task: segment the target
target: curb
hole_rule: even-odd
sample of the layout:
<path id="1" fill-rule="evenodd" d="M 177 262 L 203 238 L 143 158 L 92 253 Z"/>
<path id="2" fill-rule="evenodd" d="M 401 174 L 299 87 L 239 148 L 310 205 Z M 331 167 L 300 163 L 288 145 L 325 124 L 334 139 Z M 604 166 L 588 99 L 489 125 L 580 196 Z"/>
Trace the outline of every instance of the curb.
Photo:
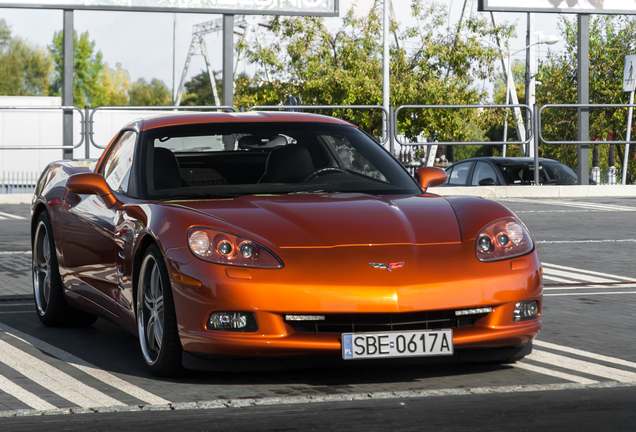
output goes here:
<path id="1" fill-rule="evenodd" d="M 580 186 L 494 186 L 482 187 L 478 186 L 472 187 L 430 187 L 427 192 L 445 196 L 450 195 L 462 195 L 473 196 L 491 199 L 522 198 L 591 198 L 614 197 L 636 197 L 636 185 L 592 185 Z M 31 204 L 33 194 L 0 194 L 0 204 Z"/>
<path id="2" fill-rule="evenodd" d="M 0 204 L 31 204 L 33 196 L 33 194 L 0 194 Z"/>
<path id="3" fill-rule="evenodd" d="M 467 195 L 491 199 L 522 198 L 590 198 L 613 197 L 636 197 L 636 185 L 576 185 L 574 186 L 514 186 L 462 187 L 433 187 L 428 189 L 429 192 L 444 196 L 451 195 Z"/>

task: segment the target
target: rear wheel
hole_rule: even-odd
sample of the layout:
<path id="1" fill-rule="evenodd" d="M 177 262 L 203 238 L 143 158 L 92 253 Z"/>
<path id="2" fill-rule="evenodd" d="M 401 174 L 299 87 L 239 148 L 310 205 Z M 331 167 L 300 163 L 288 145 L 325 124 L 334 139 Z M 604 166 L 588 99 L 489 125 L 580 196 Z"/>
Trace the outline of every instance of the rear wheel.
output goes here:
<path id="1" fill-rule="evenodd" d="M 41 322 L 47 326 L 88 326 L 95 322 L 97 317 L 69 306 L 64 298 L 63 289 L 55 249 L 55 244 L 51 224 L 48 214 L 43 211 L 38 218 L 32 248 L 32 276 L 36 311 Z"/>
<path id="2" fill-rule="evenodd" d="M 175 311 L 170 281 L 163 257 L 157 245 L 153 244 L 147 250 L 142 261 L 137 288 L 136 306 L 139 338 L 143 357 L 152 373 L 158 376 L 167 376 L 179 374 L 183 371 L 182 360 L 182 348 L 178 333 Z"/>

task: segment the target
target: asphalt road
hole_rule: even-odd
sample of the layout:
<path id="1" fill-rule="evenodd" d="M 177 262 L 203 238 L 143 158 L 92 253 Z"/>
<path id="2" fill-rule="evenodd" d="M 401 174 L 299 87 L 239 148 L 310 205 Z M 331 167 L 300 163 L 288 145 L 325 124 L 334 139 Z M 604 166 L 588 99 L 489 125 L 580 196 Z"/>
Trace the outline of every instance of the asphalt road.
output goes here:
<path id="1" fill-rule="evenodd" d="M 632 430 L 636 429 L 636 266 L 636 198 L 575 200 L 523 199 L 501 200 L 522 218 L 534 236 L 544 267 L 545 292 L 542 331 L 532 355 L 520 362 L 506 366 L 407 364 L 397 366 L 370 364 L 316 367 L 277 371 L 245 370 L 241 372 L 192 373 L 178 379 L 156 379 L 146 372 L 136 339 L 104 320 L 86 329 L 54 329 L 42 327 L 34 314 L 30 293 L 28 208 L 24 206 L 0 206 L 0 430 L 214 430 L 565 430 Z"/>

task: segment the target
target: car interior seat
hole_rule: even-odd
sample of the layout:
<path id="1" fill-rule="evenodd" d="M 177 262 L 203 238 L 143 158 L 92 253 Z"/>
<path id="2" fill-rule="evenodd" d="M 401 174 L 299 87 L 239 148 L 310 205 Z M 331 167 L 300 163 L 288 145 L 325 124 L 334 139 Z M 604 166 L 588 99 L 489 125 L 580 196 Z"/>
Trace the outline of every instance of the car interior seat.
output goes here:
<path id="1" fill-rule="evenodd" d="M 154 147 L 153 174 L 153 182 L 155 190 L 177 188 L 188 185 L 182 178 L 178 160 L 172 151 L 166 148 L 160 147 Z"/>
<path id="2" fill-rule="evenodd" d="M 297 183 L 301 181 L 315 170 L 311 156 L 307 148 L 301 145 L 293 144 L 274 148 L 270 153 L 266 162 L 264 175 L 259 179 L 259 183 Z"/>

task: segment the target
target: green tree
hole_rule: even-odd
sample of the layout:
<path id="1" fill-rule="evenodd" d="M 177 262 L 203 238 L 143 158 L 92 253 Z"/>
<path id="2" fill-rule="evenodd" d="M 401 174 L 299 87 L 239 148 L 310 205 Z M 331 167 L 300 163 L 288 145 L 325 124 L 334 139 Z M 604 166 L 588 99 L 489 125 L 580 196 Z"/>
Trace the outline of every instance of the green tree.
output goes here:
<path id="1" fill-rule="evenodd" d="M 132 84 L 128 93 L 129 95 L 129 105 L 134 106 L 168 106 L 172 105 L 172 95 L 164 83 L 158 79 L 153 79 L 149 84 L 145 79 L 141 78 Z"/>
<path id="2" fill-rule="evenodd" d="M 29 43 L 20 38 L 11 38 L 10 31 L 4 19 L 0 19 L 0 94 L 21 96 L 48 95 L 49 82 L 48 78 L 52 68 L 52 63 L 45 50 L 32 47 Z"/>
<path id="3" fill-rule="evenodd" d="M 622 92 L 623 65 L 624 55 L 633 52 L 633 42 L 636 38 L 636 17 L 628 16 L 594 15 L 590 21 L 590 104 L 628 103 L 628 94 Z M 561 18 L 560 29 L 566 44 L 565 53 L 550 52 L 547 59 L 541 65 L 540 72 L 537 78 L 543 84 L 537 87 L 537 102 L 541 105 L 551 103 L 577 103 L 577 21 Z M 590 114 L 590 136 L 592 140 L 624 140 L 626 135 L 627 109 L 614 109 L 591 109 Z M 547 109 L 542 116 L 542 133 L 547 140 L 576 140 L 578 127 L 576 109 Z M 558 159 L 571 166 L 578 165 L 576 145 L 540 145 L 540 151 L 542 156 Z M 628 172 L 628 183 L 634 182 L 635 176 L 634 146 L 631 145 Z M 601 168 L 606 168 L 610 145 L 599 145 Z M 616 146 L 617 166 L 621 167 L 624 154 L 624 146 Z"/>
<path id="4" fill-rule="evenodd" d="M 208 72 L 206 71 L 201 71 L 200 73 L 192 78 L 184 84 L 185 90 L 181 101 L 181 105 L 198 106 L 211 105 L 215 105 L 213 94 Z M 221 89 L 219 80 L 216 81 L 218 95 L 221 96 Z"/>
<path id="5" fill-rule="evenodd" d="M 94 52 L 95 42 L 89 40 L 88 31 L 78 36 L 75 31 L 74 36 L 74 79 L 73 104 L 79 107 L 87 105 L 94 107 L 108 105 L 110 101 L 102 79 L 106 66 L 102 61 L 102 55 L 100 51 Z M 55 67 L 51 89 L 51 94 L 61 95 L 62 87 L 63 61 L 63 30 L 54 34 L 53 42 L 49 49 Z"/>
<path id="6" fill-rule="evenodd" d="M 286 95 L 299 95 L 305 104 L 344 104 L 379 105 L 382 101 L 382 73 L 381 18 L 375 9 L 366 17 L 356 17 L 351 9 L 343 18 L 342 27 L 332 32 L 325 26 L 322 18 L 310 17 L 274 17 L 270 23 L 271 29 L 277 37 L 272 45 L 262 48 L 254 48 L 248 51 L 250 61 L 267 65 L 272 80 L 266 81 L 260 73 L 251 81 L 237 80 L 235 101 L 246 106 L 258 104 L 278 104 L 285 100 Z M 473 104 L 484 100 L 485 94 L 475 82 L 492 76 L 498 52 L 482 45 L 477 40 L 454 40 L 446 35 L 456 35 L 458 28 L 447 28 L 448 7 L 440 3 L 412 0 L 411 5 L 412 16 L 418 23 L 400 34 L 400 49 L 393 43 L 391 49 L 391 103 L 395 106 L 407 104 Z M 483 121 L 477 111 L 443 110 L 413 110 L 400 112 L 399 130 L 410 138 L 422 135 L 444 141 L 464 140 L 471 129 L 466 127 L 466 122 L 473 122 L 480 127 Z M 382 111 L 369 112 L 342 110 L 332 113 L 358 124 L 374 135 L 380 136 Z M 472 17 L 465 25 L 465 29 L 485 36 L 497 34 L 504 38 L 511 36 L 512 28 L 505 26 L 494 28 L 485 20 Z"/>
<path id="7" fill-rule="evenodd" d="M 121 106 L 128 105 L 128 92 L 130 88 L 130 80 L 129 73 L 125 70 L 121 68 L 121 63 L 116 63 L 116 70 L 110 69 L 107 63 L 104 67 L 100 76 L 100 82 L 105 92 L 106 100 L 107 100 L 104 106 Z"/>

